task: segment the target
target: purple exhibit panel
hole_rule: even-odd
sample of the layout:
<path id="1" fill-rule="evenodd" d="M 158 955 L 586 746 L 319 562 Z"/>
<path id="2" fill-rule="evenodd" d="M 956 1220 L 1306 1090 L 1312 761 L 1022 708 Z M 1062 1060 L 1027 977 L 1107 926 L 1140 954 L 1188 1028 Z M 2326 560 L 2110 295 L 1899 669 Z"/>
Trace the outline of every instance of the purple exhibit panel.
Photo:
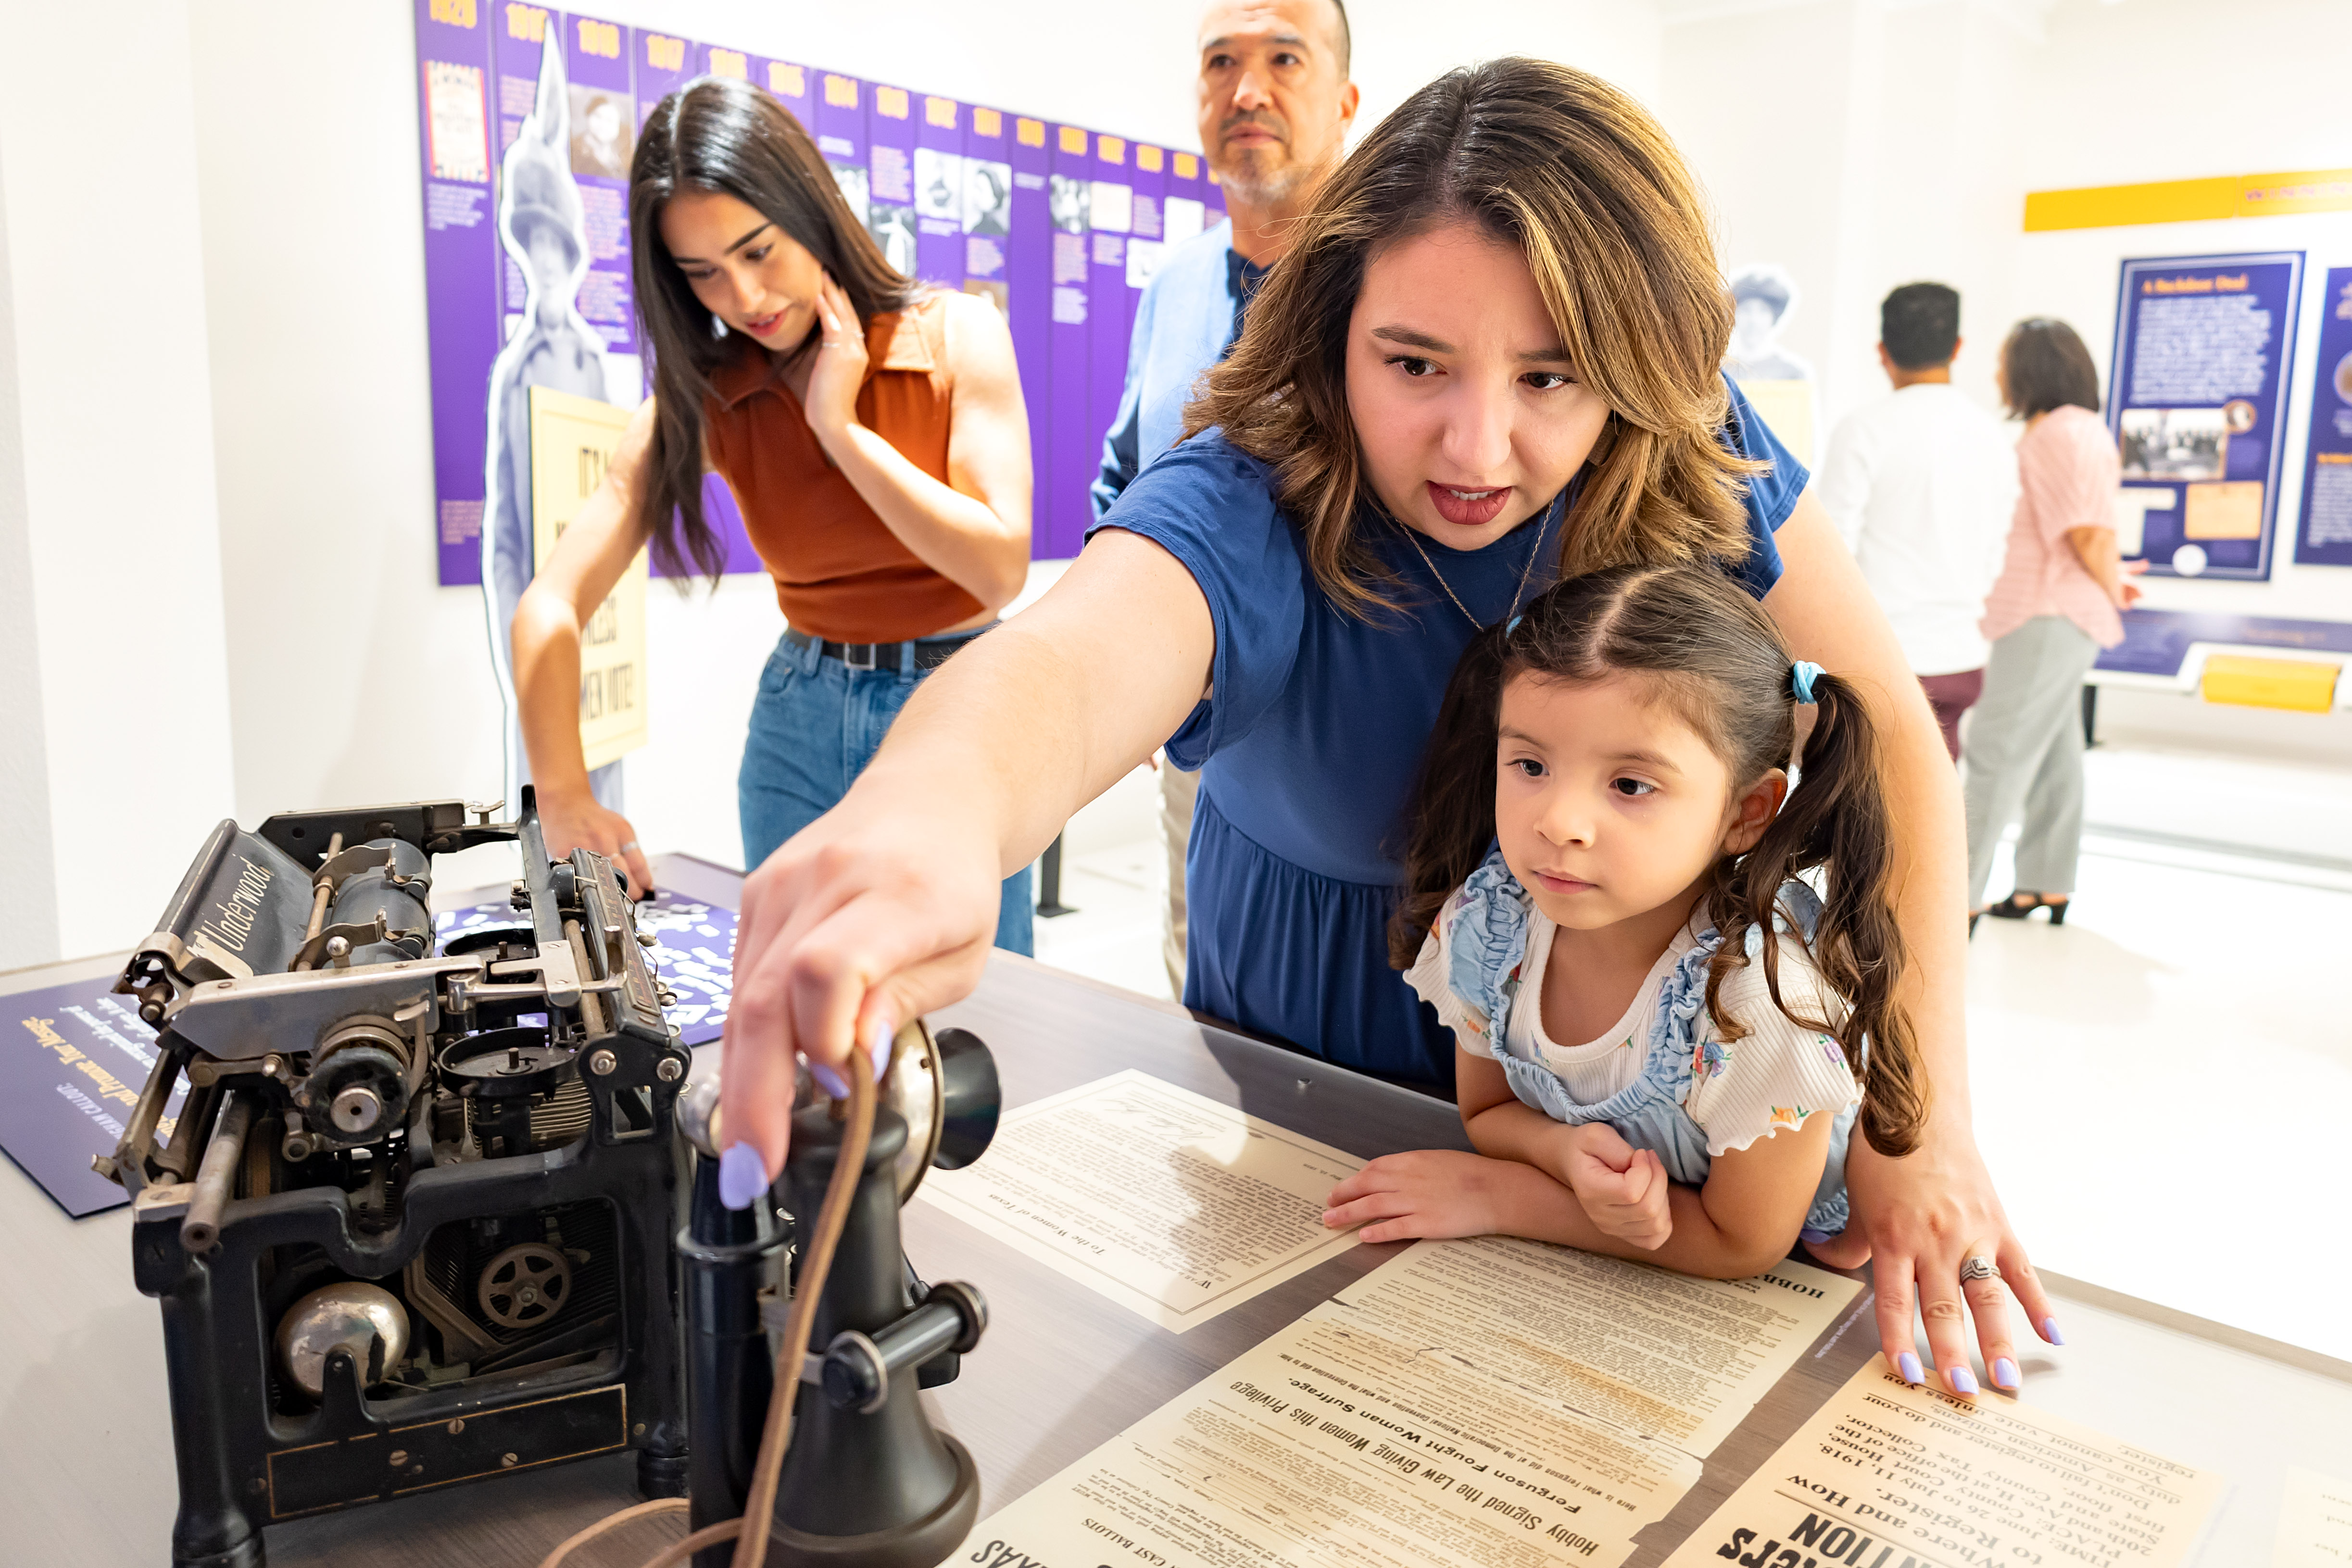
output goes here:
<path id="1" fill-rule="evenodd" d="M 2283 394 L 2299 308 L 2303 252 L 2129 259 L 2122 265 L 2107 417 L 2120 448 L 2123 497 L 2142 517 L 2141 556 L 2155 574 L 2267 579 L 2284 445 Z"/>
<path id="2" fill-rule="evenodd" d="M 111 993 L 117 977 L 110 973 L 6 997 L 8 1050 L 0 1051 L 0 1148 L 71 1217 L 78 1218 L 125 1205 L 130 1195 L 92 1169 L 93 1156 L 112 1155 L 157 1061 L 156 1030 L 139 1018 L 133 1002 Z M 167 1136 L 188 1092 L 184 1079 L 169 1095 L 161 1129 Z"/>
<path id="3" fill-rule="evenodd" d="M 1213 170 L 1204 167 L 1202 195 L 1204 203 L 1204 221 L 1206 225 L 1213 227 L 1225 220 L 1228 214 L 1218 178 Z"/>
<path id="4" fill-rule="evenodd" d="M 1090 292 L 1089 240 L 1094 162 L 1090 133 L 1080 126 L 1054 126 L 1054 161 L 1048 195 L 1054 229 L 1052 267 L 1053 292 L 1049 398 L 1052 440 L 1049 470 L 1039 477 L 1038 491 L 1048 559 L 1066 559 L 1078 553 L 1087 518 L 1087 490 L 1099 460 L 1099 431 L 1088 439 L 1092 408 L 1088 395 Z"/>
<path id="5" fill-rule="evenodd" d="M 1006 241 L 1007 312 L 1027 411 L 1033 457 L 1033 557 L 1056 559 L 1046 500 L 1051 469 L 1051 415 L 1050 376 L 1055 288 L 1052 282 L 1054 246 L 1058 235 L 1050 213 L 1048 127 L 1040 120 L 1018 116 L 1006 152 L 1012 172 Z"/>
<path id="6" fill-rule="evenodd" d="M 1009 269 L 1013 179 L 1010 158 L 1011 123 L 1002 110 L 966 105 L 962 147 L 958 269 L 963 291 L 989 298 L 1002 314 L 1011 320 Z"/>
<path id="7" fill-rule="evenodd" d="M 1133 146 L 1134 222 L 1129 240 L 1126 277 L 1125 314 L 1128 336 L 1130 340 L 1142 292 L 1155 272 L 1165 249 L 1164 205 L 1168 154 L 1165 149 L 1149 143 Z"/>
<path id="8" fill-rule="evenodd" d="M 910 277 L 919 276 L 914 185 L 915 108 L 913 96 L 905 89 L 873 83 L 869 94 L 868 136 L 869 199 L 868 229 L 892 268 Z"/>
<path id="9" fill-rule="evenodd" d="M 588 270 L 577 295 L 578 310 L 604 340 L 622 381 L 638 384 L 611 386 L 613 400 L 630 406 L 642 384 L 632 291 L 627 183 L 636 129 L 628 32 L 616 25 L 568 14 L 562 23 L 570 101 L 571 168 L 583 199 L 583 218 L 590 251 Z"/>
<path id="10" fill-rule="evenodd" d="M 757 79 L 793 113 L 805 130 L 813 125 L 814 104 L 811 88 L 812 72 L 804 66 L 777 59 L 760 59 Z"/>
<path id="11" fill-rule="evenodd" d="M 923 279 L 950 289 L 961 289 L 963 280 L 963 106 L 952 99 L 929 95 L 918 100 L 913 177 L 916 214 L 918 274 Z"/>
<path id="12" fill-rule="evenodd" d="M 1095 154 L 1090 209 L 1088 299 L 1089 368 L 1086 422 L 1081 434 L 1090 455 L 1087 471 L 1076 489 L 1082 502 L 1099 467 L 1104 437 L 1115 419 L 1124 381 L 1129 340 L 1128 250 L 1133 229 L 1134 193 L 1128 141 L 1119 137 L 1097 132 L 1093 138 Z"/>
<path id="13" fill-rule="evenodd" d="M 1171 152 L 1160 206 L 1163 246 L 1170 251 L 1202 232 L 1208 223 L 1203 195 L 1207 189 L 1201 158 L 1196 154 L 1181 151 Z"/>
<path id="14" fill-rule="evenodd" d="M 2352 566 L 2352 267 L 2335 267 L 2326 274 L 2326 305 L 2321 321 L 2294 559 L 2300 564 Z"/>
<path id="15" fill-rule="evenodd" d="M 865 84 L 857 78 L 830 71 L 820 74 L 814 131 L 819 151 L 833 170 L 837 184 L 861 224 L 867 221 L 869 204 Z"/>
<path id="16" fill-rule="evenodd" d="M 492 160 L 499 166 L 533 110 L 546 27 L 552 23 L 560 26 L 560 14 L 530 5 L 500 5 L 492 12 L 499 23 L 494 29 L 492 58 L 495 126 Z M 499 340 L 502 344 L 518 323 L 528 292 L 527 282 L 516 259 L 500 242 L 499 262 L 500 325 Z"/>
<path id="17" fill-rule="evenodd" d="M 639 129 L 662 99 L 694 75 L 693 65 L 700 57 L 693 41 L 663 33 L 641 30 L 635 33 L 634 47 L 637 106 L 636 122 Z"/>
<path id="18" fill-rule="evenodd" d="M 500 256 L 495 234 L 490 47 L 478 5 L 417 0 L 416 21 L 429 361 L 436 507 L 437 580 L 443 585 L 471 585 L 480 581 L 488 375 L 500 341 L 497 290 Z"/>

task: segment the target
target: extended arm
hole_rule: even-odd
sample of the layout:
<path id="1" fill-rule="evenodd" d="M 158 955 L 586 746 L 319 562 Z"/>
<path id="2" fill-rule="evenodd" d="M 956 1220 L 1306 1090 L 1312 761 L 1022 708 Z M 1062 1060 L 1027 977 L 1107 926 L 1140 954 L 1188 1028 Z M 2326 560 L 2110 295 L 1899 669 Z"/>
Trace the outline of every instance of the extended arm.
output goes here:
<path id="1" fill-rule="evenodd" d="M 635 889 L 641 896 L 652 890 L 651 872 L 626 819 L 600 806 L 592 796 L 578 730 L 582 631 L 646 541 L 634 502 L 651 446 L 656 404 L 649 397 L 633 415 L 604 477 L 520 597 L 511 631 L 520 727 L 529 756 L 548 850 L 558 856 L 583 845 L 625 863 Z"/>
<path id="2" fill-rule="evenodd" d="M 2049 1304 L 2004 1214 L 1973 1137 L 1966 1047 L 1966 833 L 1958 779 L 1927 704 L 1887 622 L 1821 507 L 1808 493 L 1777 537 L 1786 571 L 1763 601 L 1797 653 L 1856 684 L 1881 737 L 1894 837 L 1896 916 L 1909 956 L 1899 999 L 1909 1014 L 1933 1093 L 1918 1149 L 1900 1160 L 1878 1155 L 1857 1134 L 1846 1166 L 1856 1223 L 1823 1258 L 1851 1267 L 1874 1253 L 1879 1327 L 1887 1345 L 1910 1343 L 1915 1286 L 1938 1368 L 1966 1370 L 1966 1321 L 1972 1311 L 1986 1363 L 2014 1354 L 1999 1282 L 1977 1281 L 1961 1291 L 1957 1270 L 1966 1255 L 1992 1256 L 2034 1323 L 2049 1335 Z"/>
<path id="3" fill-rule="evenodd" d="M 1207 601 L 1187 570 L 1156 543 L 1116 528 L 1098 535 L 1041 601 L 959 653 L 919 686 L 876 757 L 840 804 L 757 867 L 745 884 L 722 1083 L 726 1137 L 751 1144 L 772 1176 L 785 1152 L 794 1051 L 837 1065 L 852 1043 L 966 994 L 978 980 L 993 931 L 1001 880 L 1038 855 L 1076 810 L 1143 761 L 1181 724 L 1206 688 L 1214 638 Z"/>
<path id="4" fill-rule="evenodd" d="M 2064 538 L 2085 570 L 2118 609 L 2126 609 L 2142 596 L 2140 588 L 2125 580 L 2126 573 L 2120 557 L 2117 536 L 2112 528 L 2086 525 L 2067 529 Z M 2146 561 L 2133 563 L 2133 570 L 2146 570 Z"/>
<path id="5" fill-rule="evenodd" d="M 929 475 L 856 416 L 856 400 L 867 361 L 846 297 L 828 277 L 821 296 L 819 326 L 824 336 L 804 402 L 810 428 L 829 458 L 897 538 L 923 563 L 962 588 L 992 612 L 1013 600 L 1025 581 L 1031 537 L 1032 477 L 1028 425 L 1009 332 L 994 308 L 974 296 L 948 295 L 946 348 L 953 380 L 947 484 Z"/>
<path id="6" fill-rule="evenodd" d="M 1667 1183 L 1654 1154 L 1627 1148 L 1605 1124 L 1566 1126 L 1511 1096 L 1501 1068 L 1489 1059 L 1456 1051 L 1456 1092 L 1465 1128 L 1479 1154 L 1432 1151 L 1378 1158 L 1335 1189 L 1324 1222 L 1336 1227 L 1365 1222 L 1364 1239 L 1375 1242 L 1422 1237 L 1501 1234 L 1559 1243 L 1711 1278 L 1746 1278 L 1772 1267 L 1792 1247 L 1821 1178 L 1833 1118 L 1824 1115 L 1716 1159 L 1704 1187 Z M 1613 1197 L 1631 1153 L 1663 1193 L 1669 1227 L 1663 1241 L 1648 1242 L 1604 1226 L 1595 1217 L 1602 1203 L 1579 1185 L 1584 1177 Z"/>

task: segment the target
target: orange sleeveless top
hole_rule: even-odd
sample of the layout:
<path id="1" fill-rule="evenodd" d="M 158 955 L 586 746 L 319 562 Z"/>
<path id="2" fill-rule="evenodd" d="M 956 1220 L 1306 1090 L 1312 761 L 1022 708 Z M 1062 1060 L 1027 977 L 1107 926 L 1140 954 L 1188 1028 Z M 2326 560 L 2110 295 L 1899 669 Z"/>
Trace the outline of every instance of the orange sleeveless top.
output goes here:
<path id="1" fill-rule="evenodd" d="M 812 636 L 845 643 L 888 643 L 930 635 L 977 615 L 983 607 L 970 593 L 920 561 L 888 528 L 840 471 L 832 466 L 770 356 L 746 337 L 740 355 L 715 371 L 705 417 L 711 459 L 737 498 L 750 540 L 776 584 L 779 603 L 791 626 Z M 947 484 L 953 378 L 945 353 L 946 299 L 935 293 L 903 312 L 876 315 L 867 325 L 868 371 L 856 402 L 857 418 L 924 472 Z"/>

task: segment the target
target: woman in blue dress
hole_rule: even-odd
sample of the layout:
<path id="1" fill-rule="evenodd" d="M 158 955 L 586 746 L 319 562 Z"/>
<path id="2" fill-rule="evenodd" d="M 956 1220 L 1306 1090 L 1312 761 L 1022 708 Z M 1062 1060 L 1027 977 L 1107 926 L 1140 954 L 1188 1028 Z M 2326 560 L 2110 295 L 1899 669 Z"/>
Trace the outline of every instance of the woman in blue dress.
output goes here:
<path id="1" fill-rule="evenodd" d="M 2055 1324 L 1972 1142 L 1962 1011 L 1965 843 L 1958 793 L 1936 725 L 1886 622 L 1796 465 L 1719 373 L 1731 318 L 1699 193 L 1665 134 L 1639 105 L 1600 80 L 1559 65 L 1514 58 L 1448 74 L 1408 99 L 1332 175 L 1189 419 L 1195 434 L 1138 476 L 1045 599 L 932 676 L 841 805 L 780 849 L 747 882 L 724 1073 L 728 1187 L 747 1203 L 783 1159 L 794 1052 L 830 1068 L 906 1018 L 963 996 L 981 976 L 1001 877 L 1039 852 L 1070 814 L 1160 747 L 1202 776 L 1189 870 L 1188 1004 L 1340 1064 L 1438 1086 L 1447 1078 L 1451 1039 L 1385 962 L 1402 810 L 1450 674 L 1469 639 L 1559 576 L 1624 562 L 1712 562 L 1756 594 L 1798 652 L 1864 691 L 1887 749 L 1902 934 L 1915 961 L 1904 998 L 1936 1092 L 1918 1151 L 1897 1160 L 1861 1149 L 1848 1165 L 1855 1213 L 1842 1263 L 1875 1254 L 1882 1332 L 1890 1346 L 1910 1343 L 1916 1287 L 1938 1371 L 1966 1370 L 1970 1313 L 1986 1364 L 2013 1355 L 2001 1276 L 2048 1339 Z"/>

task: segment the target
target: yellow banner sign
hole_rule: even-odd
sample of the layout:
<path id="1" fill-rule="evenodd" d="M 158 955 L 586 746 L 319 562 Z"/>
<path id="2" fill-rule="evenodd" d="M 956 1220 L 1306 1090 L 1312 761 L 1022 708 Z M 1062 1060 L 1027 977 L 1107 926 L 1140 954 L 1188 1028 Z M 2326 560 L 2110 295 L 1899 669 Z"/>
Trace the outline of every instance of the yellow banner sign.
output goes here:
<path id="1" fill-rule="evenodd" d="M 597 768 L 646 744 L 648 737 L 646 599 L 649 575 L 647 554 L 641 549 L 582 632 L 580 725 L 586 767 Z M 599 486 L 632 411 L 542 387 L 530 389 L 534 562 L 548 559 L 562 534 Z"/>
<path id="2" fill-rule="evenodd" d="M 2030 193 L 2025 201 L 2024 230 L 2033 232 L 2352 210 L 2352 168 L 2229 176 Z"/>

